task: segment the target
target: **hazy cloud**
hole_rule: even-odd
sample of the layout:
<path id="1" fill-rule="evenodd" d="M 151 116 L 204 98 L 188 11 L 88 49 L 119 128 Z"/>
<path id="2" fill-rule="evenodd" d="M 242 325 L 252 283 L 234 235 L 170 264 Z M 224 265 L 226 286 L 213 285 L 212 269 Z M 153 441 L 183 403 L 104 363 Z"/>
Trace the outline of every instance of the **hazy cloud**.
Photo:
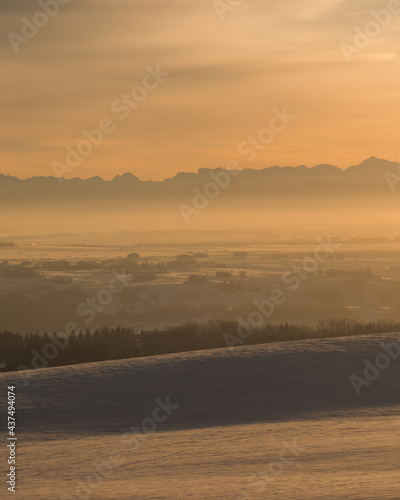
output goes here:
<path id="1" fill-rule="evenodd" d="M 10 142 L 3 150 L 2 164 L 4 173 L 14 173 L 32 168 L 32 175 L 51 175 L 50 163 L 62 157 L 65 146 L 78 140 L 82 129 L 96 126 L 99 120 L 110 115 L 110 102 L 139 83 L 148 65 L 159 65 L 171 75 L 94 154 L 73 174 L 82 176 L 99 174 L 109 178 L 128 169 L 143 178 L 158 178 L 177 171 L 216 166 L 235 157 L 237 145 L 262 126 L 275 106 L 287 105 L 300 117 L 281 139 L 258 157 L 258 166 L 281 163 L 356 163 L 371 154 L 392 159 L 397 157 L 395 131 L 398 127 L 398 113 L 393 104 L 397 96 L 396 82 L 399 75 L 397 31 L 400 14 L 348 65 L 340 49 L 340 42 L 352 43 L 356 26 L 363 27 L 371 18 L 370 11 L 386 9 L 388 3 L 374 0 L 353 1 L 331 0 L 279 1 L 245 0 L 221 22 L 211 2 L 179 0 L 132 1 L 72 0 L 16 54 L 6 35 L 11 31 L 20 34 L 23 16 L 30 19 L 40 7 L 36 1 L 4 1 L 0 7 L 0 58 L 3 68 L 0 99 L 3 120 L 0 131 L 2 137 L 25 136 L 32 149 Z M 383 119 L 388 124 L 384 132 L 378 125 Z M 43 137 L 48 149 L 43 151 Z"/>

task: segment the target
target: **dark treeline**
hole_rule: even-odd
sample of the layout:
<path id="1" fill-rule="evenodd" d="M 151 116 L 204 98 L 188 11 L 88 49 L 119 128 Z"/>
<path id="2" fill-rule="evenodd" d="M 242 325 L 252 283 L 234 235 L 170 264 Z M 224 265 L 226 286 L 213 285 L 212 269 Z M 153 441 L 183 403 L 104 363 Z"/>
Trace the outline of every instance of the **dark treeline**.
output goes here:
<path id="1" fill-rule="evenodd" d="M 135 357 L 139 355 L 136 336 L 132 330 L 118 327 L 114 329 L 104 328 L 91 332 L 87 330 L 85 334 L 79 332 L 68 337 L 65 333 L 61 334 L 41 335 L 37 333 L 22 335 L 18 333 L 4 332 L 0 333 L 0 363 L 6 363 L 5 371 L 11 371 L 21 369 L 26 369 L 50 367 L 91 362 Z"/>
<path id="2" fill-rule="evenodd" d="M 84 334 L 80 332 L 69 336 L 57 334 L 29 334 L 23 335 L 6 331 L 0 333 L 0 363 L 5 365 L 3 371 L 23 370 L 100 361 L 218 348 L 269 343 L 285 341 L 396 332 L 400 332 L 400 323 L 380 322 L 361 323 L 347 320 L 329 320 L 320 322 L 317 328 L 286 324 L 268 324 L 261 328 L 250 329 L 230 321 L 211 321 L 203 323 L 190 322 L 162 331 L 135 333 L 132 329 L 104 327 L 91 333 L 88 329 Z"/>

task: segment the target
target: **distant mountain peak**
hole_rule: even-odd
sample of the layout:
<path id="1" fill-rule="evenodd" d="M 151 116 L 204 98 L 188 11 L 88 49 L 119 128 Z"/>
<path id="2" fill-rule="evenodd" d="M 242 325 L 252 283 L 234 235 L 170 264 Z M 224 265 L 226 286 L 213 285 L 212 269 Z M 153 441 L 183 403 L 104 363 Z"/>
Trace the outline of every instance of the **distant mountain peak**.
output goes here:
<path id="1" fill-rule="evenodd" d="M 309 167 L 304 165 L 290 166 L 272 166 L 256 169 L 247 167 L 242 169 L 240 177 L 244 181 L 250 180 L 256 182 L 267 182 L 276 180 L 289 181 L 293 180 L 300 181 L 316 180 L 320 182 L 327 180 L 340 179 L 344 181 L 349 178 L 354 178 L 358 177 L 366 181 L 381 178 L 387 170 L 397 171 L 399 163 L 371 156 L 360 163 L 343 169 L 330 164 L 320 164 Z M 116 176 L 111 180 L 106 180 L 98 176 L 86 178 L 75 177 L 71 179 L 64 179 L 64 183 L 60 184 L 58 179 L 53 176 L 35 176 L 25 179 L 0 173 L 0 189 L 17 188 L 26 186 L 37 187 L 45 187 L 50 185 L 54 187 L 97 186 L 101 185 L 118 188 L 131 187 L 138 188 L 142 185 L 161 185 L 175 186 L 182 188 L 207 181 L 211 175 L 225 169 L 220 167 L 216 168 L 206 168 L 202 167 L 196 172 L 190 171 L 186 172 L 182 171 L 178 172 L 173 176 L 157 181 L 142 181 L 130 171 Z"/>
<path id="2" fill-rule="evenodd" d="M 357 171 L 365 171 L 367 170 L 372 173 L 375 172 L 379 173 L 384 170 L 392 168 L 398 164 L 397 162 L 393 162 L 385 159 L 378 158 L 374 156 L 372 156 L 357 165 L 351 166 L 345 172 L 351 173 Z"/>
<path id="3" fill-rule="evenodd" d="M 133 174 L 128 172 L 120 176 L 120 175 L 115 176 L 112 180 L 111 182 L 116 183 L 129 183 L 133 182 L 138 183 L 136 182 L 141 182 L 139 178 Z"/>
<path id="4" fill-rule="evenodd" d="M 375 156 L 372 156 L 362 162 L 361 163 L 360 165 L 374 165 L 378 163 L 379 162 L 388 162 L 388 160 L 382 159 L 379 158 Z"/>

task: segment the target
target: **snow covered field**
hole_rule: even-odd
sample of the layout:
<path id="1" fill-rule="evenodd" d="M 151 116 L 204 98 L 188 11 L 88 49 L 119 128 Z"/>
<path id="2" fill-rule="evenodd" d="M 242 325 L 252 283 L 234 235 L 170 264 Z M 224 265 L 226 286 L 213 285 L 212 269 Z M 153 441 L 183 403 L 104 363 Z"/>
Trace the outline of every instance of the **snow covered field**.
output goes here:
<path id="1" fill-rule="evenodd" d="M 293 342 L 207 351 L 39 370 L 28 379 L 28 386 L 17 374 L 0 374 L 0 390 L 5 394 L 7 383 L 17 381 L 18 419 L 17 494 L 7 494 L 5 484 L 6 456 L 4 443 L 0 468 L 2 477 L 0 498 L 33 499 L 80 498 L 103 499 L 301 499 L 399 499 L 399 479 L 398 475 L 400 428 L 400 358 L 389 363 L 368 386 L 363 386 L 359 397 L 349 379 L 352 374 L 364 377 L 365 358 L 375 363 L 376 356 L 386 352 L 381 346 L 396 342 L 397 334 Z M 0 419 L 5 422 L 5 409 L 2 405 Z M 5 443 L 5 431 L 0 442 Z"/>

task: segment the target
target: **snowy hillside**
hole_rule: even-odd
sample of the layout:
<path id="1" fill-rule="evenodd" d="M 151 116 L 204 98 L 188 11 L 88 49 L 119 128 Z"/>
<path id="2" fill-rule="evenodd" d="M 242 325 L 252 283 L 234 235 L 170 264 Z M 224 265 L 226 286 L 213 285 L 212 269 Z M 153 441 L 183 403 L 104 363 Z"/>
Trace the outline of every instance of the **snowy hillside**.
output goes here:
<path id="1" fill-rule="evenodd" d="M 386 353 L 383 347 L 396 342 L 397 334 L 315 340 L 216 350 L 39 370 L 29 374 L 27 386 L 16 373 L 0 375 L 1 392 L 5 393 L 7 384 L 15 381 L 17 385 L 18 415 L 18 493 L 12 498 L 25 499 L 83 498 L 104 499 L 265 499 L 398 499 L 398 458 L 400 394 L 400 360 L 390 359 L 388 367 L 372 374 L 377 379 L 361 387 L 360 397 L 348 378 L 353 374 L 363 378 L 366 358 L 374 364 L 377 356 Z M 382 364 L 390 358 L 380 356 L 377 361 Z M 0 417 L 5 422 L 4 405 Z"/>

